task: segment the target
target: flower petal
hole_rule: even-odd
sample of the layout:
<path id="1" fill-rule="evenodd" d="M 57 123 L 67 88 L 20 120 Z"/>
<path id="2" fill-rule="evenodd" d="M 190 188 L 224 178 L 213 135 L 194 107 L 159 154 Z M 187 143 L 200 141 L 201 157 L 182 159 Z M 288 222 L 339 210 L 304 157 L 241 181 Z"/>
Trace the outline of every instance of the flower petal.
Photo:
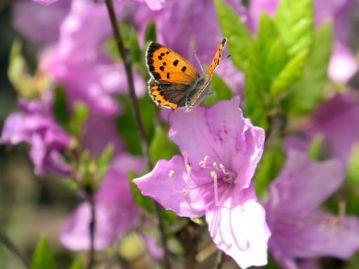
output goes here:
<path id="1" fill-rule="evenodd" d="M 359 222 L 358 218 L 352 217 L 337 217 L 326 214 L 318 213 L 313 213 L 312 215 L 299 220 L 295 220 L 288 218 L 281 218 L 276 224 L 277 227 L 281 226 L 281 229 L 273 228 L 270 243 L 271 250 L 274 248 L 276 252 L 287 258 L 307 258 L 319 256 L 332 256 L 343 259 L 347 259 L 355 253 L 359 248 Z"/>
<path id="2" fill-rule="evenodd" d="M 263 208 L 258 202 L 256 198 L 253 186 L 239 193 L 241 200 L 236 204 L 232 204 L 232 207 L 220 207 L 206 213 L 206 219 L 209 226 L 209 231 L 212 238 L 217 247 L 233 258 L 241 268 L 246 268 L 253 265 L 260 266 L 267 264 L 267 243 L 270 236 L 270 232 L 265 221 L 265 212 Z"/>
<path id="3" fill-rule="evenodd" d="M 226 166 L 232 164 L 232 157 L 241 146 L 244 141 L 241 136 L 245 127 L 245 122 L 242 112 L 239 107 L 239 98 L 234 98 L 230 101 L 222 101 L 217 103 L 209 109 L 197 106 L 190 114 L 182 110 L 175 111 L 170 116 L 170 120 L 171 128 L 169 133 L 170 137 L 180 148 L 182 153 L 187 152 L 189 156 L 189 160 L 197 165 L 207 154 L 211 159 L 222 163 Z"/>
<path id="4" fill-rule="evenodd" d="M 278 178 L 274 182 L 271 187 L 271 198 L 267 206 L 272 212 L 271 216 L 274 216 L 274 212 L 278 213 L 279 212 L 296 212 L 295 214 L 305 213 L 314 209 L 322 202 L 328 198 L 339 186 L 344 181 L 344 167 L 338 160 L 331 160 L 323 162 L 317 162 L 310 160 L 306 153 L 297 151 L 290 151 L 288 154 L 288 158 L 285 166 Z"/>
<path id="5" fill-rule="evenodd" d="M 177 155 L 170 160 L 159 160 L 152 171 L 142 177 L 138 178 L 133 181 L 144 195 L 149 196 L 161 204 L 165 209 L 174 211 L 178 216 L 193 217 L 198 217 L 203 216 L 205 212 L 204 210 L 206 205 L 201 194 L 195 190 L 189 189 L 189 182 L 187 177 L 186 179 L 185 166 L 184 161 L 182 157 Z"/>
<path id="6" fill-rule="evenodd" d="M 127 179 L 127 172 L 130 170 L 140 171 L 142 167 L 142 161 L 136 159 L 125 155 L 116 158 L 112 163 L 108 173 L 95 197 L 96 215 L 95 248 L 102 249 L 107 247 L 131 228 L 138 215 L 138 210 L 133 200 Z M 61 232 L 61 242 L 68 248 L 72 250 L 84 250 L 89 248 L 89 224 L 91 215 L 90 208 L 88 203 L 82 203 L 66 222 Z"/>

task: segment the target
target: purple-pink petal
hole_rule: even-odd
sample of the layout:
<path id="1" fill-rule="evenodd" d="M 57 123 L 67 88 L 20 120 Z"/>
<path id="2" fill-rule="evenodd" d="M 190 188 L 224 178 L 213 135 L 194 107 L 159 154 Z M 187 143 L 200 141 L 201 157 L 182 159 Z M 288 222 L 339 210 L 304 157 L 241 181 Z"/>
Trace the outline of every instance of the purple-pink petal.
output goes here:
<path id="1" fill-rule="evenodd" d="M 286 269 L 298 269 L 295 259 L 300 258 L 307 258 L 319 256 L 332 256 L 344 259 L 349 258 L 353 253 L 359 249 L 359 219 L 355 217 L 337 216 L 321 213 L 319 209 L 320 204 L 332 194 L 338 188 L 345 178 L 345 173 L 344 166 L 339 160 L 331 160 L 323 162 L 317 162 L 309 159 L 305 152 L 297 152 L 289 151 L 287 162 L 282 172 L 272 184 L 269 199 L 265 205 L 267 213 L 267 221 L 272 233 L 269 243 L 270 248 L 273 255 L 282 267 Z"/>
<path id="2" fill-rule="evenodd" d="M 44 5 L 50 5 L 58 1 L 59 0 L 31 0 L 34 2 Z"/>
<path id="3" fill-rule="evenodd" d="M 268 203 L 269 207 L 273 208 L 276 213 L 295 212 L 295 214 L 300 215 L 304 214 L 316 208 L 324 201 L 343 183 L 345 171 L 343 166 L 339 160 L 331 160 L 323 162 L 315 162 L 309 159 L 309 158 L 305 152 L 293 151 L 289 151 L 286 164 L 278 177 L 272 184 L 270 190 L 271 195 Z"/>
<path id="4" fill-rule="evenodd" d="M 96 216 L 95 248 L 99 250 L 107 247 L 117 240 L 132 228 L 135 221 L 138 215 L 138 210 L 133 200 L 129 185 L 127 178 L 127 173 L 131 170 L 140 172 L 142 168 L 142 161 L 133 158 L 129 156 L 121 156 L 114 160 L 110 167 L 109 171 L 95 196 Z M 91 214 L 89 204 L 85 202 L 80 205 L 65 223 L 61 232 L 60 238 L 62 243 L 68 248 L 72 250 L 84 250 L 89 248 L 89 225 Z"/>
<path id="5" fill-rule="evenodd" d="M 170 160 L 159 160 L 151 172 L 141 177 L 134 180 L 134 182 L 139 188 L 143 195 L 149 196 L 160 203 L 165 209 L 174 211 L 177 215 L 187 217 L 199 217 L 204 215 L 206 206 L 203 198 L 196 188 L 192 189 L 189 189 L 188 184 L 190 184 L 189 179 L 186 174 L 186 169 L 184 161 L 181 156 L 175 156 Z"/>
<path id="6" fill-rule="evenodd" d="M 214 208 L 206 213 L 206 219 L 208 224 L 209 232 L 213 240 L 217 247 L 233 258 L 241 268 L 247 268 L 251 266 L 264 266 L 267 262 L 267 244 L 271 233 L 268 228 L 266 222 L 264 209 L 257 200 L 253 186 L 235 194 L 241 198 L 234 201 L 228 201 L 226 206 Z M 229 200 L 233 199 L 230 196 Z"/>

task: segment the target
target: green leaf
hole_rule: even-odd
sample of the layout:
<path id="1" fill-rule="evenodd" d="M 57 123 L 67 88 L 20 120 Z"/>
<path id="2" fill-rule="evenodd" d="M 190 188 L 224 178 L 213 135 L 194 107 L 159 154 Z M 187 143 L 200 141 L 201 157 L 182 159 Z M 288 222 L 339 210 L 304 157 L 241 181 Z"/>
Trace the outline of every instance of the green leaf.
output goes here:
<path id="1" fill-rule="evenodd" d="M 312 0 L 282 0 L 278 8 L 274 19 L 285 44 L 287 48 L 288 56 L 293 57 L 304 50 L 308 50 L 311 48 L 313 39 L 313 11 Z"/>
<path id="2" fill-rule="evenodd" d="M 250 5 L 250 0 L 241 0 L 242 5 L 248 8 Z"/>
<path id="3" fill-rule="evenodd" d="M 359 145 L 357 142 L 352 149 L 352 155 L 349 162 L 348 169 L 348 177 L 350 182 L 354 184 L 352 185 L 359 185 Z"/>
<path id="4" fill-rule="evenodd" d="M 301 77 L 303 73 L 303 69 L 307 61 L 308 51 L 309 50 L 303 50 L 293 57 L 286 65 L 281 71 L 271 84 L 270 91 L 272 95 L 278 95 L 289 88 L 297 79 L 301 78 Z"/>
<path id="5" fill-rule="evenodd" d="M 251 119 L 254 125 L 260 126 L 265 129 L 268 129 L 268 124 L 267 113 L 269 109 L 268 106 L 268 99 L 266 95 L 266 90 L 264 84 L 261 83 L 262 80 L 261 75 L 255 68 L 246 70 L 244 93 L 245 92 L 244 114 Z"/>
<path id="6" fill-rule="evenodd" d="M 89 115 L 89 109 L 86 104 L 81 102 L 76 102 L 78 103 L 75 103 L 74 109 L 72 117 L 69 122 L 69 130 L 71 134 L 80 139 L 83 133 L 85 125 Z"/>
<path id="7" fill-rule="evenodd" d="M 293 115 L 298 116 L 302 116 L 311 112 L 324 98 L 325 94 L 324 89 L 328 82 L 327 70 L 328 69 L 332 46 L 332 28 L 330 23 L 324 24 L 316 30 L 314 38 L 314 44 L 308 58 L 308 62 L 304 70 L 304 73 L 301 79 L 296 83 L 292 87 L 288 97 L 283 101 L 283 109 Z"/>
<path id="8" fill-rule="evenodd" d="M 117 119 L 117 128 L 120 134 L 122 139 L 126 142 L 127 150 L 129 150 L 131 154 L 136 155 L 141 155 L 142 150 L 141 146 L 141 142 L 139 136 L 136 124 L 134 115 L 131 107 L 130 100 L 128 96 L 120 96 L 119 101 L 121 104 L 122 111 L 121 115 Z M 147 137 L 151 141 L 154 134 L 154 118 L 156 117 L 155 112 L 156 107 L 147 94 L 145 97 L 139 99 L 138 102 Z"/>
<path id="9" fill-rule="evenodd" d="M 285 160 L 285 154 L 282 146 L 278 140 L 272 149 L 266 150 L 263 156 L 256 173 L 255 178 L 255 186 L 257 194 L 262 197 L 265 195 L 269 185 L 272 180 L 278 175 L 282 168 L 284 164 Z"/>
<path id="10" fill-rule="evenodd" d="M 158 160 L 163 159 L 169 160 L 171 158 L 175 155 L 178 154 L 179 151 L 177 147 L 173 142 L 169 140 L 167 132 L 160 126 L 155 127 L 155 132 L 152 142 L 151 140 L 150 148 L 151 160 L 153 164 L 156 164 Z"/>
<path id="11" fill-rule="evenodd" d="M 238 16 L 234 10 L 225 4 L 224 0 L 216 0 L 215 3 L 217 15 L 222 33 L 226 38 L 227 36 L 228 48 L 233 62 L 240 70 L 244 70 L 248 64 L 247 59 L 247 53 L 250 46 L 253 41 L 251 34 L 247 27 L 241 20 L 240 16 Z"/>
<path id="12" fill-rule="evenodd" d="M 222 78 L 216 74 L 214 74 L 211 84 L 212 86 L 212 90 L 209 95 L 206 99 L 204 103 L 207 106 L 211 106 L 215 103 L 220 100 L 227 100 L 231 99 L 234 95 L 233 91 L 232 91 Z"/>
<path id="13" fill-rule="evenodd" d="M 78 256 L 73 262 L 70 267 L 70 269 L 84 269 L 85 267 L 83 259 L 81 256 Z"/>
<path id="14" fill-rule="evenodd" d="M 154 41 L 154 43 L 157 39 L 156 34 L 156 26 L 154 22 L 152 20 L 147 26 L 145 32 L 145 42 L 146 44 L 152 41 Z"/>
<path id="15" fill-rule="evenodd" d="M 271 17 L 264 13 L 260 15 L 259 27 L 257 37 L 255 41 L 255 51 L 256 57 L 255 68 L 261 72 L 265 78 L 262 83 L 269 86 L 272 80 L 276 78 L 281 71 L 285 66 L 288 60 L 288 57 L 286 52 L 286 48 L 281 37 L 280 36 L 276 26 Z M 264 88 L 269 92 L 269 87 Z"/>
<path id="16" fill-rule="evenodd" d="M 68 106 L 66 94 L 64 88 L 61 86 L 57 85 L 54 92 L 54 100 L 52 109 L 53 111 L 54 116 L 57 121 L 65 130 L 69 130 L 69 123 L 71 118 L 70 113 Z"/>
<path id="17" fill-rule="evenodd" d="M 114 151 L 113 146 L 112 144 L 108 144 L 101 154 L 97 161 L 97 174 L 100 180 L 106 175 L 108 168 L 112 159 L 113 153 Z"/>
<path id="18" fill-rule="evenodd" d="M 55 269 L 56 267 L 54 257 L 47 240 L 45 236 L 41 236 L 37 244 L 35 252 L 33 256 L 31 265 L 31 269 Z"/>
<path id="19" fill-rule="evenodd" d="M 316 136 L 315 136 L 313 140 L 312 140 L 308 150 L 308 154 L 311 159 L 314 160 L 319 160 L 317 161 L 323 160 L 325 159 L 324 148 L 325 136 L 321 134 L 320 134 Z"/>

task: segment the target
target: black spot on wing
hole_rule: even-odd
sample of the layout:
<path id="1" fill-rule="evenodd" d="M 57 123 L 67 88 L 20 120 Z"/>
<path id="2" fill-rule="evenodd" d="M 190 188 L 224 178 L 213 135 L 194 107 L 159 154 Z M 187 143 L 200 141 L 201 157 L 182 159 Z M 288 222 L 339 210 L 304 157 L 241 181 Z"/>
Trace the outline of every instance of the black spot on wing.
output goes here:
<path id="1" fill-rule="evenodd" d="M 186 66 L 183 66 L 181 70 L 183 72 L 185 72 L 187 68 Z"/>
<path id="2" fill-rule="evenodd" d="M 177 58 L 173 63 L 174 66 L 177 66 L 179 62 L 179 60 Z"/>
<path id="3" fill-rule="evenodd" d="M 155 80 L 160 80 L 161 79 L 161 75 L 159 73 L 155 72 L 152 73 L 152 74 Z"/>

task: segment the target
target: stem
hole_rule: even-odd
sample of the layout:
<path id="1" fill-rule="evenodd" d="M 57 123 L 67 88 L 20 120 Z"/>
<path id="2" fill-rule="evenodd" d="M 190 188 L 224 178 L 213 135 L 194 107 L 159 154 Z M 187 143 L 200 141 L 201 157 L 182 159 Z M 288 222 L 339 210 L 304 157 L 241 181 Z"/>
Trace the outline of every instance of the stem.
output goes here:
<path id="1" fill-rule="evenodd" d="M 125 48 L 119 27 L 118 26 L 114 6 L 112 0 L 105 0 L 106 5 L 108 12 L 114 36 L 119 52 L 123 62 L 126 74 L 128 86 L 129 94 L 131 100 L 131 104 L 133 112 L 134 112 L 135 120 L 141 141 L 142 145 L 142 150 L 148 170 L 152 170 L 152 166 L 149 149 L 149 145 L 140 112 L 138 102 L 135 91 L 131 63 Z M 161 208 L 159 204 L 155 201 L 155 206 L 157 218 L 158 226 L 164 251 L 164 267 L 167 269 L 171 269 L 169 254 L 165 233 L 163 220 L 161 214 Z"/>
<path id="2" fill-rule="evenodd" d="M 30 266 L 30 264 L 28 260 L 20 251 L 16 246 L 5 233 L 4 231 L 0 230 L 0 242 L 11 252 L 20 259 L 20 260 L 23 264 L 25 268 L 29 268 Z"/>
<path id="3" fill-rule="evenodd" d="M 221 269 L 224 263 L 225 257 L 223 252 L 221 251 L 219 251 L 218 254 L 216 262 L 215 269 Z"/>
<path id="4" fill-rule="evenodd" d="M 184 247 L 185 269 L 194 269 L 196 268 L 198 264 L 196 258 L 197 251 L 196 247 L 199 240 L 199 231 L 195 224 L 191 223 L 188 223 L 181 233 L 181 238 L 182 244 Z"/>
<path id="5" fill-rule="evenodd" d="M 87 269 L 89 269 L 93 268 L 95 261 L 95 241 L 96 221 L 96 208 L 93 194 L 89 194 L 88 196 L 88 200 L 90 208 L 91 218 L 89 224 L 89 228 L 90 244 L 88 254 L 89 259 L 88 260 Z"/>
<path id="6" fill-rule="evenodd" d="M 269 117 L 269 129 L 267 133 L 267 135 L 265 143 L 266 149 L 273 149 L 278 141 L 278 140 L 282 138 L 286 122 L 285 123 L 285 119 L 283 115 L 279 113 L 277 113 Z"/>

